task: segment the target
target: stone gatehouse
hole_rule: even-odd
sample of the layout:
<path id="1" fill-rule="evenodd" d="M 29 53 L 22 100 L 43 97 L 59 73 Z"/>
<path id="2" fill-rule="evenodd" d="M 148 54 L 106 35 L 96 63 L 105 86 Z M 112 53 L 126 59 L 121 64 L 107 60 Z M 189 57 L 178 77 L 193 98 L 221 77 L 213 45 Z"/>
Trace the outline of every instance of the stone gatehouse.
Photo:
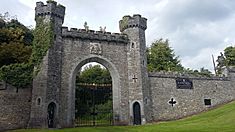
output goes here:
<path id="1" fill-rule="evenodd" d="M 2 84 L 0 87 L 5 87 L 0 93 L 0 105 L 4 107 L 0 107 L 0 129 L 7 128 L 20 128 L 24 127 L 35 128 L 48 128 L 48 107 L 53 106 L 55 113 L 55 118 L 54 127 L 60 128 L 69 127 L 74 127 L 75 113 L 75 85 L 76 75 L 82 66 L 90 62 L 98 62 L 108 69 L 112 78 L 113 117 L 114 125 L 132 125 L 134 120 L 133 114 L 134 112 L 133 107 L 137 105 L 140 109 L 140 123 L 143 124 L 155 121 L 176 119 L 191 115 L 205 110 L 211 107 L 234 100 L 235 96 L 235 81 L 234 83 L 235 71 L 233 68 L 229 68 L 226 77 L 210 77 L 212 78 L 198 77 L 174 73 L 166 73 L 162 72 L 154 73 L 148 73 L 147 68 L 145 32 L 147 28 L 147 19 L 139 15 L 125 16 L 119 21 L 120 33 L 113 33 L 102 31 L 95 31 L 87 29 L 68 28 L 63 26 L 65 11 L 65 7 L 61 5 L 57 5 L 56 1 L 48 1 L 47 4 L 41 2 L 37 2 L 35 10 L 35 17 L 40 17 L 46 22 L 51 22 L 54 28 L 55 35 L 52 47 L 48 51 L 42 62 L 40 71 L 33 81 L 33 86 L 32 91 L 22 90 L 18 94 L 7 95 L 9 88 Z M 17 104 L 26 106 L 21 113 L 13 114 L 18 110 L 7 111 L 6 109 L 12 107 L 12 104 L 17 107 Z M 21 94 L 26 95 L 24 99 L 17 100 Z M 10 95 L 12 99 L 8 103 L 4 102 Z M 24 117 L 23 122 L 18 118 Z M 22 122 L 17 125 L 17 121 Z M 16 104 L 12 102 L 19 102 Z M 26 99 L 31 98 L 31 100 Z"/>

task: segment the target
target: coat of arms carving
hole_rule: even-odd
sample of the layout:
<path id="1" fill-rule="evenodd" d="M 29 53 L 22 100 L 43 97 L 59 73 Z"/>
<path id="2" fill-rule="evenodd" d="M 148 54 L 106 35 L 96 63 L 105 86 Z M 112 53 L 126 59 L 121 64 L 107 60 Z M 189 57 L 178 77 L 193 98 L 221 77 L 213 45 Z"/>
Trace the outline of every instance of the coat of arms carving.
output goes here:
<path id="1" fill-rule="evenodd" d="M 102 53 L 102 48 L 100 43 L 90 43 L 90 53 L 93 54 L 101 55 Z"/>

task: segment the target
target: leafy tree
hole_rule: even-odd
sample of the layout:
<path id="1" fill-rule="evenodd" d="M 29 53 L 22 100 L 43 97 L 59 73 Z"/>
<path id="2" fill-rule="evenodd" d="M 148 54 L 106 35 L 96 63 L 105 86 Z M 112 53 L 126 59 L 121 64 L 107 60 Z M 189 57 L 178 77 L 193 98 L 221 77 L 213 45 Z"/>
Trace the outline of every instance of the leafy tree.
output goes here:
<path id="1" fill-rule="evenodd" d="M 109 84 L 113 81 L 111 81 L 111 77 L 109 71 L 107 69 L 103 68 L 102 69 L 100 65 L 96 65 L 92 66 L 90 65 L 89 67 L 85 67 L 85 69 L 78 75 L 77 80 L 78 83 L 88 83 L 93 84 L 91 83 L 102 84 Z"/>
<path id="2" fill-rule="evenodd" d="M 32 51 L 32 44 L 33 38 L 32 31 L 19 22 L 15 19 L 10 19 L 10 17 L 6 17 L 9 15 L 5 15 L 3 18 L 0 13 L 0 80 L 3 80 L 9 83 L 17 88 L 17 92 L 18 92 L 18 88 L 23 88 L 26 86 L 31 84 L 32 82 L 33 65 L 29 61 Z"/>
<path id="3" fill-rule="evenodd" d="M 12 20 L 8 22 L 0 18 L 0 67 L 2 67 L 4 65 L 8 65 L 18 63 L 26 63 L 28 62 L 31 55 L 32 49 L 31 51 L 31 46 L 33 38 L 32 31 L 16 20 Z"/>
<path id="4" fill-rule="evenodd" d="M 2 67 L 4 65 L 8 65 L 16 63 L 21 63 L 28 62 L 29 59 L 31 55 L 31 48 L 30 46 L 26 46 L 21 43 L 13 42 L 8 43 L 10 44 L 3 43 L 5 44 L 0 45 L 0 67 Z"/>
<path id="5" fill-rule="evenodd" d="M 221 51 L 220 56 L 218 56 L 216 61 L 218 62 L 216 68 L 216 70 L 217 74 L 221 74 L 222 72 L 222 68 L 228 66 L 235 66 L 235 47 L 231 46 L 227 47 L 224 49 L 224 55 Z"/>
<path id="6" fill-rule="evenodd" d="M 197 70 L 193 70 L 189 68 L 185 69 L 184 68 L 184 73 L 185 73 L 197 76 L 211 77 L 212 75 L 211 71 L 209 71 L 209 70 L 204 68 L 203 66 L 202 69 L 201 67 L 199 71 Z"/>
<path id="7" fill-rule="evenodd" d="M 5 22 L 1 17 L 0 19 L 0 28 L 6 27 L 5 26 Z"/>
<path id="8" fill-rule="evenodd" d="M 235 47 L 230 46 L 224 49 L 225 61 L 226 66 L 235 66 Z"/>
<path id="9" fill-rule="evenodd" d="M 180 63 L 179 57 L 177 56 L 175 56 L 173 49 L 172 50 L 169 46 L 169 41 L 167 40 L 159 39 L 152 43 L 152 45 L 147 50 L 148 69 L 150 71 L 182 71 L 183 69 L 182 65 Z"/>
<path id="10" fill-rule="evenodd" d="M 21 64 L 15 63 L 17 64 L 13 64 L 6 66 L 2 66 L 0 69 L 0 79 L 2 79 L 9 83 L 17 88 L 17 91 L 15 92 L 18 92 L 18 88 L 22 88 L 26 86 L 31 84 L 32 83 L 32 79 L 33 67 L 31 64 L 27 63 L 19 63 Z"/>
<path id="11" fill-rule="evenodd" d="M 204 68 L 203 66 L 200 70 L 199 75 L 210 77 L 212 74 L 210 70 L 209 72 L 209 70 Z"/>
<path id="12" fill-rule="evenodd" d="M 112 99 L 110 94 L 106 92 L 99 92 L 94 89 L 92 89 L 96 91 L 91 91 L 90 86 L 77 85 L 77 86 L 75 94 L 76 99 L 75 104 L 76 111 L 75 116 L 80 118 L 80 120 L 84 118 L 88 119 L 90 118 L 90 114 L 93 110 L 94 105 L 90 102 L 94 101 L 96 104 L 96 110 L 100 111 L 102 110 L 107 111 L 112 109 Z M 91 84 L 95 83 L 96 84 L 109 84 L 113 81 L 111 81 L 111 77 L 109 72 L 107 69 L 103 68 L 99 65 L 93 65 L 95 66 L 90 65 L 86 67 L 77 75 L 76 82 L 77 84 L 80 83 L 84 83 Z M 98 120 L 105 119 L 106 116 L 107 118 L 107 114 L 109 114 L 111 116 L 112 113 L 105 113 L 103 114 L 101 114 L 97 117 L 96 117 Z M 94 98 L 93 92 L 95 93 L 95 100 L 94 99 L 93 96 Z M 103 86 L 96 86 L 97 88 Z M 99 98 L 99 97 L 103 99 L 101 101 Z M 98 100 L 100 101 L 95 101 L 96 100 Z"/>
<path id="13" fill-rule="evenodd" d="M 6 22 L 2 20 L 4 19 L 0 19 L 0 25 L 3 25 L 1 26 L 0 27 L 0 45 L 1 43 L 18 42 L 23 43 L 25 45 L 32 45 L 33 37 L 32 30 L 29 29 L 22 24 L 16 20 L 11 20 L 10 22 Z M 4 22 L 1 22 L 2 21 Z"/>

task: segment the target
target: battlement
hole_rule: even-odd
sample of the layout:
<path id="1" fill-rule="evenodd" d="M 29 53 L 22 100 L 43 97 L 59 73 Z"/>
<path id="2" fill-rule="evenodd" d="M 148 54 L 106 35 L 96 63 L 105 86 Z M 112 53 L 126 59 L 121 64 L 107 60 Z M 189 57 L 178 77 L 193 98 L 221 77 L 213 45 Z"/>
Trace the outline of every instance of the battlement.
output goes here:
<path id="1" fill-rule="evenodd" d="M 150 77 L 166 78 L 187 78 L 195 80 L 212 80 L 225 81 L 229 81 L 229 78 L 227 77 L 211 76 L 212 77 L 199 76 L 198 74 L 198 76 L 190 74 L 185 73 L 171 72 L 167 72 L 161 71 L 159 72 L 149 72 L 148 75 Z"/>
<path id="2" fill-rule="evenodd" d="M 137 27 L 142 29 L 145 30 L 147 29 L 147 19 L 143 17 L 140 16 L 142 15 L 136 14 L 134 15 L 132 16 L 134 17 L 132 17 L 128 15 L 123 17 L 122 20 L 119 21 L 119 28 L 121 32 L 128 28 Z"/>
<path id="3" fill-rule="evenodd" d="M 119 33 L 115 33 L 107 32 L 97 31 L 91 30 L 87 31 L 84 29 L 71 28 L 69 31 L 68 27 L 62 27 L 62 37 L 67 38 L 75 38 L 86 39 L 93 40 L 113 42 L 117 42 L 128 43 L 129 40 L 127 35 L 125 34 Z"/>
<path id="4" fill-rule="evenodd" d="M 57 6 L 57 2 L 53 1 L 50 1 L 48 0 L 46 5 L 45 6 L 43 2 L 38 2 L 36 3 L 35 14 L 35 19 L 38 16 L 50 15 L 58 17 L 62 19 L 63 21 L 64 19 L 65 12 L 65 8 L 64 6 L 59 4 Z"/>

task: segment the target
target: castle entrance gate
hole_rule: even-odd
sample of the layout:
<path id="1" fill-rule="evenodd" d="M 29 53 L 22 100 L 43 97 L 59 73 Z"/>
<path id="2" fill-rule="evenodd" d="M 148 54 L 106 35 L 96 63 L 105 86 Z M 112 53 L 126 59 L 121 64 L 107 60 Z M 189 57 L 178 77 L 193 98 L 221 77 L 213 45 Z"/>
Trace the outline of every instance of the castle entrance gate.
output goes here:
<path id="1" fill-rule="evenodd" d="M 146 56 L 145 31 L 147 27 L 147 19 L 139 15 L 125 16 L 120 20 L 119 25 L 121 33 L 114 33 L 106 32 L 103 27 L 100 31 L 89 30 L 89 25 L 84 24 L 84 29 L 82 29 L 63 27 L 62 25 L 64 21 L 65 9 L 63 5 L 58 4 L 54 1 L 47 1 L 47 5 L 42 2 L 37 2 L 36 5 L 35 11 L 36 28 L 40 27 L 41 32 L 49 34 L 48 36 L 53 38 L 47 46 L 50 48 L 47 51 L 40 64 L 39 71 L 33 80 L 32 100 L 29 127 L 44 128 L 48 128 L 47 107 L 50 102 L 54 102 L 55 109 L 54 112 L 53 125 L 59 128 L 70 127 L 74 127 L 76 123 L 75 95 L 76 91 L 76 76 L 82 66 L 90 62 L 95 62 L 99 63 L 108 69 L 112 78 L 112 104 L 113 110 L 112 121 L 114 125 L 124 125 L 133 124 L 131 107 L 130 105 L 134 100 L 140 102 L 141 112 L 141 120 L 150 119 L 149 105 L 143 102 L 144 97 L 150 97 L 150 93 L 148 88 L 146 88 L 148 85 L 147 62 Z M 52 26 L 52 34 L 49 29 L 38 25 L 43 24 Z M 40 105 L 37 105 L 37 99 L 41 99 Z M 95 116 L 98 112 L 94 111 L 90 113 Z M 90 88 L 89 88 L 91 92 L 98 92 Z M 45 38 L 41 38 L 43 41 L 48 42 Z M 97 102 L 93 102 L 95 106 Z"/>
<path id="2" fill-rule="evenodd" d="M 76 86 L 76 97 L 75 108 L 76 106 L 75 116 L 76 120 L 75 125 L 78 126 L 98 126 L 103 125 L 107 126 L 113 124 L 113 120 L 112 93 L 112 85 L 110 84 L 79 84 L 77 85 Z"/>

